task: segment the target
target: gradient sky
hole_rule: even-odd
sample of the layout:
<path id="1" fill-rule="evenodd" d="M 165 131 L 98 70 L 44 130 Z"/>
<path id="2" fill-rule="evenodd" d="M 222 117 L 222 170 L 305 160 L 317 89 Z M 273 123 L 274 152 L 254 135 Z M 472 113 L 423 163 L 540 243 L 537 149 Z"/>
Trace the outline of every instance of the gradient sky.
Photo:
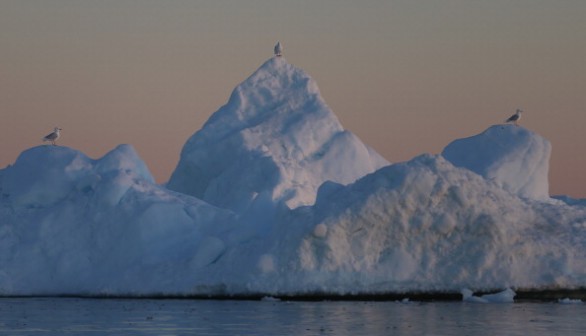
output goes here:
<path id="1" fill-rule="evenodd" d="M 59 144 L 77 149 L 97 159 L 120 143 L 132 144 L 160 183 L 166 181 L 177 164 L 183 143 L 227 100 L 232 90 L 272 55 L 272 46 L 280 39 L 287 61 L 307 71 L 317 82 L 325 100 L 346 127 L 392 162 L 404 161 L 423 153 L 438 153 L 453 139 L 475 135 L 510 116 L 518 107 L 526 110 L 521 124 L 550 140 L 553 148 L 550 166 L 550 193 L 586 198 L 586 0 L 362 0 L 214 0 L 0 0 L 0 168 L 14 162 L 21 151 L 41 144 L 41 138 L 57 126 L 64 128 Z"/>

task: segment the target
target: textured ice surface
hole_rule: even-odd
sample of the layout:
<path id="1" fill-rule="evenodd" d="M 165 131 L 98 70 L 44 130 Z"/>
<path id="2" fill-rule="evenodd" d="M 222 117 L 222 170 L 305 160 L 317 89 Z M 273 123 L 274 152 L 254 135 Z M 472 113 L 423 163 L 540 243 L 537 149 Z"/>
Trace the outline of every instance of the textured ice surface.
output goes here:
<path id="1" fill-rule="evenodd" d="M 584 200 L 548 197 L 547 176 L 550 143 L 527 129 L 510 125 L 494 126 L 474 137 L 453 141 L 441 155 L 421 155 L 407 162 L 390 165 L 349 131 L 344 130 L 319 94 L 314 80 L 279 57 L 270 60 L 235 89 L 228 103 L 186 142 L 177 168 L 167 188 L 155 184 L 148 169 L 130 145 L 121 145 L 100 159 L 92 159 L 72 148 L 43 145 L 24 151 L 13 165 L 0 170 L 0 294 L 215 295 L 372 294 L 390 292 L 459 292 L 463 289 L 477 290 L 578 288 L 586 286 L 586 208 Z M 475 297 L 466 291 L 467 300 L 506 300 L 508 292 L 496 297 Z"/>

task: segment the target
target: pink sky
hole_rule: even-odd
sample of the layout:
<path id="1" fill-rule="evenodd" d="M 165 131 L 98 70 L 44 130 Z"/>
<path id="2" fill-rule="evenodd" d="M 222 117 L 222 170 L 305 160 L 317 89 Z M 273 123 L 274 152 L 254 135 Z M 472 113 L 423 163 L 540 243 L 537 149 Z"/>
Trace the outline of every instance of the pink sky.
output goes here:
<path id="1" fill-rule="evenodd" d="M 393 162 L 408 160 L 421 153 L 438 153 L 452 140 L 476 134 L 505 119 L 519 107 L 526 111 L 521 124 L 552 141 L 553 150 L 550 168 L 550 193 L 586 197 L 586 158 L 584 154 L 586 112 L 586 2 L 581 0 L 543 1 L 534 0 L 456 1 L 363 0 L 283 1 L 260 0 L 218 1 L 143 0 L 95 1 L 54 0 L 50 1 L 0 1 L 0 168 L 13 163 L 20 152 L 41 143 L 40 139 L 57 125 L 64 129 L 59 144 L 75 148 L 96 159 L 121 143 L 132 143 L 160 183 L 167 180 L 177 163 L 182 145 L 228 98 L 232 89 L 272 55 L 272 47 L 278 39 L 284 44 L 286 60 L 308 72 L 317 81 L 323 96 L 344 126 Z"/>

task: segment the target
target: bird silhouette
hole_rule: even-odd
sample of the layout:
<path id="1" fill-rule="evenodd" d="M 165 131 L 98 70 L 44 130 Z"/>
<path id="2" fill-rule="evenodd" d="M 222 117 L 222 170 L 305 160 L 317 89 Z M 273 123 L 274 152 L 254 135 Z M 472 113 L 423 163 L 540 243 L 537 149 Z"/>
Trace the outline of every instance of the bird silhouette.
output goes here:
<path id="1" fill-rule="evenodd" d="M 283 49 L 281 43 L 279 42 L 278 41 L 274 48 L 274 52 L 275 56 L 279 57 L 282 56 Z"/>
<path id="2" fill-rule="evenodd" d="M 58 127 L 55 127 L 53 132 L 47 135 L 42 139 L 43 141 L 44 142 L 49 141 L 54 145 L 56 145 L 56 141 L 60 136 L 60 132 L 62 129 Z"/>
<path id="3" fill-rule="evenodd" d="M 518 126 L 518 122 L 521 118 L 521 114 L 523 111 L 519 109 L 517 109 L 515 114 L 509 117 L 505 122 L 505 123 L 509 123 L 512 122 L 517 126 Z"/>

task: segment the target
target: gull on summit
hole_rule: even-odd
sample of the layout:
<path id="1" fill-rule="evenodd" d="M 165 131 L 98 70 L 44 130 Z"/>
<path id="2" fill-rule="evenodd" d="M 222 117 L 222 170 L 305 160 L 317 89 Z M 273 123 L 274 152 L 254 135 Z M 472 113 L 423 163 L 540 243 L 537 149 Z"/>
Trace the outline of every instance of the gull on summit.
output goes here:
<path id="1" fill-rule="evenodd" d="M 524 112 L 520 109 L 517 109 L 515 114 L 509 117 L 505 122 L 505 123 L 509 123 L 512 122 L 517 126 L 518 126 L 518 122 L 521 118 L 521 113 Z"/>
<path id="2" fill-rule="evenodd" d="M 274 55 L 278 57 L 280 57 L 282 56 L 283 48 L 280 42 L 277 42 L 277 43 L 274 48 Z"/>
<path id="3" fill-rule="evenodd" d="M 51 145 L 56 145 L 56 141 L 60 136 L 60 132 L 62 129 L 58 127 L 55 127 L 53 132 L 45 136 L 42 140 L 44 142 L 49 141 L 53 144 Z"/>

